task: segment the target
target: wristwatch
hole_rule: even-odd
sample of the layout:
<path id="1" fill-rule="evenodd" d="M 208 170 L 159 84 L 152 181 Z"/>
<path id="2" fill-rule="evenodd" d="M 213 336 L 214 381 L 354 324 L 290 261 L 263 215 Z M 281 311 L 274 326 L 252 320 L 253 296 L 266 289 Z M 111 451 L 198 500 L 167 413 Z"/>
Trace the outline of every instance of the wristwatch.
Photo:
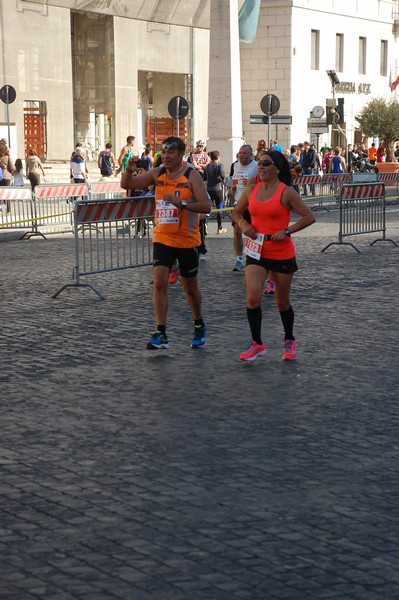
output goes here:
<path id="1" fill-rule="evenodd" d="M 187 201 L 183 200 L 181 201 L 180 202 L 180 207 L 181 209 L 185 209 L 187 206 Z"/>
<path id="2" fill-rule="evenodd" d="M 289 237 L 291 236 L 291 232 L 287 227 L 284 231 L 285 235 Z"/>

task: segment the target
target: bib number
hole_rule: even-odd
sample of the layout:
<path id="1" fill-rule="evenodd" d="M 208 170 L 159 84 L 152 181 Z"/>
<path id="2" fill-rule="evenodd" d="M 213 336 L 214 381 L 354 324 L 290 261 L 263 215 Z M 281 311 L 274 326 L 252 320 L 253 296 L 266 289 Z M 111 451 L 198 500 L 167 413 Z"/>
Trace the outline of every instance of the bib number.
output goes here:
<path id="1" fill-rule="evenodd" d="M 173 205 L 163 200 L 156 200 L 156 219 L 157 223 L 162 224 L 174 224 L 179 223 L 179 209 Z"/>
<path id="2" fill-rule="evenodd" d="M 265 235 L 263 234 L 257 234 L 256 239 L 254 240 L 250 238 L 246 238 L 246 243 L 244 249 L 244 253 L 248 256 L 257 260 L 261 259 L 261 253 L 264 239 Z"/>

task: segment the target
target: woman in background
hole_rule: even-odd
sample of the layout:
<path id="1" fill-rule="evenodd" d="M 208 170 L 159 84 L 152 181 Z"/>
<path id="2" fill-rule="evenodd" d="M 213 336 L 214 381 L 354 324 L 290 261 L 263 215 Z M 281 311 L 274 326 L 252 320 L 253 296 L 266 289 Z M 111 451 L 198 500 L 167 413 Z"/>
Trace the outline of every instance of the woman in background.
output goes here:
<path id="1" fill-rule="evenodd" d="M 15 171 L 13 176 L 12 179 L 13 186 L 18 187 L 23 187 L 28 180 L 23 169 L 23 165 L 22 160 L 18 158 L 15 162 Z"/>
<path id="2" fill-rule="evenodd" d="M 10 151 L 8 147 L 5 139 L 0 139 L 0 166 L 2 173 L 2 178 L 0 182 L 0 186 L 10 186 L 12 177 L 15 171 L 15 166 L 12 160 L 10 155 Z"/>
<path id="3" fill-rule="evenodd" d="M 44 172 L 42 164 L 40 158 L 39 158 L 35 149 L 31 148 L 29 151 L 29 154 L 26 160 L 26 173 L 32 187 L 32 191 L 34 191 L 36 186 L 40 184 L 42 174 L 44 179 Z"/>

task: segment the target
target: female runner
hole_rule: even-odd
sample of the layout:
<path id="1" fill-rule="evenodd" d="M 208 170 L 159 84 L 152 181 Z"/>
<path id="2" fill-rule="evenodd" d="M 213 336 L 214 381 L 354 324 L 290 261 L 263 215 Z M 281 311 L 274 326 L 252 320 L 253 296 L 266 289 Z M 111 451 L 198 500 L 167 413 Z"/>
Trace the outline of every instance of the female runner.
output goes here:
<path id="1" fill-rule="evenodd" d="M 242 361 L 253 361 L 259 356 L 266 354 L 266 349 L 261 336 L 261 305 L 263 286 L 267 277 L 271 276 L 276 283 L 275 300 L 282 319 L 284 331 L 284 341 L 283 360 L 295 360 L 297 353 L 297 343 L 293 334 L 294 314 L 290 299 L 290 291 L 294 272 L 298 270 L 295 254 L 295 249 L 291 236 L 315 222 L 315 216 L 291 186 L 292 179 L 288 162 L 283 154 L 274 150 L 267 150 L 261 157 L 258 163 L 258 173 L 260 182 L 248 185 L 232 213 L 233 220 L 247 237 L 246 244 L 247 261 L 245 270 L 247 293 L 247 316 L 251 332 L 252 340 L 248 348 L 239 356 Z M 291 211 L 295 211 L 300 217 L 296 222 L 289 225 Z M 247 207 L 251 215 L 251 225 L 242 216 Z"/>

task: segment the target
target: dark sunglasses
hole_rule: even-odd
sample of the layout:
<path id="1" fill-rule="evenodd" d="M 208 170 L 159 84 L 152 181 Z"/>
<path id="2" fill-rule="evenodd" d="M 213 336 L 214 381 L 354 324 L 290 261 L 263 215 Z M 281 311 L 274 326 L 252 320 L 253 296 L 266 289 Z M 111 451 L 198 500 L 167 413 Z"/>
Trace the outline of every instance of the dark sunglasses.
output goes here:
<path id="1" fill-rule="evenodd" d="M 169 143 L 165 143 L 160 146 L 161 151 L 170 150 L 177 150 L 175 149 L 181 150 L 176 142 L 173 142 Z"/>
<path id="2" fill-rule="evenodd" d="M 274 165 L 274 162 L 270 160 L 260 160 L 262 161 L 258 161 L 258 166 L 268 167 L 269 166 Z"/>

